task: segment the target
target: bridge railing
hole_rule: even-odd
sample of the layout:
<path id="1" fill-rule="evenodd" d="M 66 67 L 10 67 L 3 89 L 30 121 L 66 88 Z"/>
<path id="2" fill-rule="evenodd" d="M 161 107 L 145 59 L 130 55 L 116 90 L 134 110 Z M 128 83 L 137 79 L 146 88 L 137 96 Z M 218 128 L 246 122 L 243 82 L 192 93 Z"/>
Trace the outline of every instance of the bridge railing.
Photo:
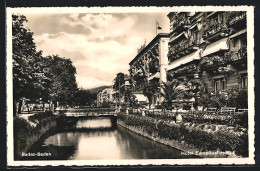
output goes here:
<path id="1" fill-rule="evenodd" d="M 115 115 L 115 109 L 113 108 L 81 108 L 83 109 L 79 108 L 80 109 L 70 108 L 72 109 L 67 109 L 62 111 L 60 114 L 63 114 L 67 116 L 93 116 L 110 115 Z"/>

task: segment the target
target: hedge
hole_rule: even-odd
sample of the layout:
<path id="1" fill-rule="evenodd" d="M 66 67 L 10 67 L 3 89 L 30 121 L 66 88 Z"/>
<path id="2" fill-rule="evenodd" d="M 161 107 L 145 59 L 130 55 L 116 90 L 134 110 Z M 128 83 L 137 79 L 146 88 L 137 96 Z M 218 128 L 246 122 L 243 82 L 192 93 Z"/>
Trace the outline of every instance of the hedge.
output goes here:
<path id="1" fill-rule="evenodd" d="M 197 149 L 203 152 L 210 151 L 234 151 L 238 155 L 244 156 L 248 156 L 248 134 L 246 133 L 241 135 L 233 134 L 227 131 L 223 130 L 213 132 L 207 132 L 200 129 L 190 129 L 183 124 L 179 125 L 170 125 L 161 120 L 157 120 L 153 118 L 149 117 L 141 117 L 134 115 L 127 115 L 119 114 L 118 119 L 122 121 L 127 125 L 132 126 L 143 128 L 149 135 L 156 134 L 161 138 L 165 138 L 171 140 L 183 141 L 187 144 L 192 146 Z"/>

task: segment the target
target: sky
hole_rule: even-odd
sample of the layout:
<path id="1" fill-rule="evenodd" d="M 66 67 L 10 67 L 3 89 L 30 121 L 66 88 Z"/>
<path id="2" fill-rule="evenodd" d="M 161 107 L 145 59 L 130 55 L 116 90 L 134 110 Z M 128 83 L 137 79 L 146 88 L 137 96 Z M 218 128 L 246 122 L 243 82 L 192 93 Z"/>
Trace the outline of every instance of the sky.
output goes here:
<path id="1" fill-rule="evenodd" d="M 34 33 L 33 37 L 37 47 L 37 50 L 42 50 L 44 56 L 55 55 L 71 59 L 77 71 L 76 78 L 77 83 L 80 88 L 88 89 L 105 85 L 112 85 L 112 82 L 118 72 L 122 72 L 128 75 L 129 63 L 137 54 L 137 50 L 146 40 L 146 46 L 156 35 L 156 20 L 163 29 L 157 31 L 157 33 L 169 33 L 169 20 L 167 16 L 168 12 L 163 12 L 149 13 L 145 13 L 57 13 L 45 14 L 47 13 L 24 14 L 28 21 L 25 25 L 27 27 Z"/>

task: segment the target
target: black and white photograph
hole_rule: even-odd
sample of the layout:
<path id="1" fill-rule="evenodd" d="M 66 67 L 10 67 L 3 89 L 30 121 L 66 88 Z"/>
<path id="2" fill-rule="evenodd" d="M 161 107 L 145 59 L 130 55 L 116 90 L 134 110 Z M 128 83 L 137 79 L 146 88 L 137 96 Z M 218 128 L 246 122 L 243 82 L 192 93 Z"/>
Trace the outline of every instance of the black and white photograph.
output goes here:
<path id="1" fill-rule="evenodd" d="M 7 8 L 7 127 L 7 165 L 12 166 L 47 166 L 146 165 L 159 165 L 254 164 L 254 117 L 255 113 L 254 84 L 254 8 L 250 6 L 204 6 L 184 7 L 102 7 Z"/>

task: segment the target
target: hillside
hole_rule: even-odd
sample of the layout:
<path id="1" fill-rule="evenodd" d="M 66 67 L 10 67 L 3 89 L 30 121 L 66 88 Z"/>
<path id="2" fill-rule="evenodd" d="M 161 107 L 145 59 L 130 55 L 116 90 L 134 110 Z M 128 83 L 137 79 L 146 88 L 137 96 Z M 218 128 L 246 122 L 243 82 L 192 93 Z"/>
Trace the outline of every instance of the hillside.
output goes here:
<path id="1" fill-rule="evenodd" d="M 106 88 L 111 87 L 109 86 L 99 86 L 101 87 L 91 88 L 93 89 L 88 89 L 88 92 L 89 90 L 91 94 L 97 94 L 97 92 Z"/>

